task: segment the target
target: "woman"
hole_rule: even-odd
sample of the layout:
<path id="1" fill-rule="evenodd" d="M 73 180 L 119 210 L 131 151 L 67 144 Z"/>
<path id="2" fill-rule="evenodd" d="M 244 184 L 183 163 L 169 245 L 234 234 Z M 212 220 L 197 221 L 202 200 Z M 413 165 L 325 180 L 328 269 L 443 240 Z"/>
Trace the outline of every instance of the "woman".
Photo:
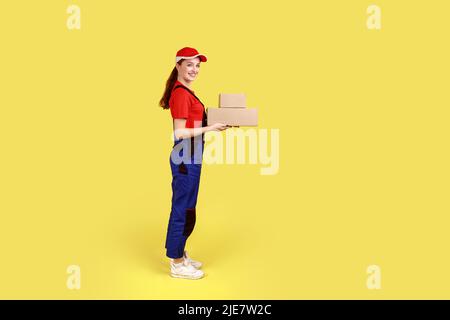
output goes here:
<path id="1" fill-rule="evenodd" d="M 204 133 L 210 131 L 221 131 L 230 127 L 221 123 L 217 123 L 211 126 L 206 126 L 206 115 L 204 106 L 191 89 L 191 85 L 198 75 L 200 63 L 208 61 L 206 57 L 193 48 L 185 47 L 177 52 L 175 66 L 167 82 L 164 94 L 160 101 L 160 106 L 164 109 L 170 109 L 173 120 L 173 129 L 175 141 L 170 158 L 170 163 L 172 174 L 172 204 L 167 233 L 166 244 L 166 254 L 170 259 L 170 274 L 174 277 L 188 279 L 201 279 L 204 274 L 200 269 L 203 264 L 190 258 L 185 249 L 186 240 L 190 235 L 194 227 L 196 219 L 196 206 L 199 187 L 204 141 Z"/>

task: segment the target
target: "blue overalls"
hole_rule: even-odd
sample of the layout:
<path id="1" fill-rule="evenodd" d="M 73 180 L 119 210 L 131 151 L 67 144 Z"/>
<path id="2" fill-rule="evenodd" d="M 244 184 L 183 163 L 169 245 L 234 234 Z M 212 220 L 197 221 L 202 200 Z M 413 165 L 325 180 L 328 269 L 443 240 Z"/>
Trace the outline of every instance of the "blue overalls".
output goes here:
<path id="1" fill-rule="evenodd" d="M 172 203 L 170 216 L 169 220 L 165 247 L 167 257 L 175 259 L 183 257 L 186 241 L 192 232 L 196 222 L 196 208 L 202 165 L 202 160 L 204 144 L 204 134 L 193 138 L 176 140 L 170 155 L 170 164 L 172 175 Z M 204 110 L 202 125 L 206 126 L 206 114 Z M 195 96 L 190 90 L 182 86 L 178 86 L 173 89 L 182 88 L 188 91 Z M 184 160 L 180 162 L 176 159 L 190 159 L 187 161 Z M 200 103 L 202 102 L 196 97 Z"/>

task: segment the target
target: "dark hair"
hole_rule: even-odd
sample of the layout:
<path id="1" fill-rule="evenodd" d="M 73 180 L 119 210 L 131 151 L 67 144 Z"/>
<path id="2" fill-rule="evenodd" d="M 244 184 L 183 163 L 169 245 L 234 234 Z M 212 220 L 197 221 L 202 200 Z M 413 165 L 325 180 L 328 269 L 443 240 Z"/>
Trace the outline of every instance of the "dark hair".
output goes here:
<path id="1" fill-rule="evenodd" d="M 166 82 L 166 85 L 165 90 L 161 99 L 160 98 L 159 106 L 163 108 L 164 109 L 169 109 L 169 101 L 171 93 L 172 90 L 174 85 L 177 80 L 178 76 L 178 72 L 175 66 Z M 176 63 L 180 65 L 184 59 L 181 59 L 181 60 Z"/>

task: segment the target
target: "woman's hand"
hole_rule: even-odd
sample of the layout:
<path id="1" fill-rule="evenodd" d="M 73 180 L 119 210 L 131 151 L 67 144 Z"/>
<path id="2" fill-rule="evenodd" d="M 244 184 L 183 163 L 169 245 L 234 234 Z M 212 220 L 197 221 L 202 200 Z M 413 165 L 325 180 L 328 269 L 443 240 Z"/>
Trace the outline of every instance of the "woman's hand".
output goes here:
<path id="1" fill-rule="evenodd" d="M 216 123 L 210 126 L 210 130 L 208 131 L 222 131 L 227 129 L 231 127 L 231 126 L 221 123 Z"/>
<path id="2" fill-rule="evenodd" d="M 175 138 L 176 140 L 189 138 L 197 136 L 204 133 L 204 132 L 211 131 L 222 131 L 227 129 L 231 127 L 231 126 L 221 123 L 216 123 L 210 126 L 208 126 L 197 128 L 186 128 L 186 119 L 174 119 L 174 132 Z"/>

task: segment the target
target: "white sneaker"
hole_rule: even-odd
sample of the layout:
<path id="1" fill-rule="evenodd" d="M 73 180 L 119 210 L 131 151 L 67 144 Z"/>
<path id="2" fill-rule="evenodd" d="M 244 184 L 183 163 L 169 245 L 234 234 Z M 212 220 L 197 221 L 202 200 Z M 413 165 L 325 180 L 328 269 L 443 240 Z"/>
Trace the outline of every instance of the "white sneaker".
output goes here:
<path id="1" fill-rule="evenodd" d="M 186 260 L 193 266 L 197 269 L 200 269 L 202 267 L 202 263 L 198 261 L 196 261 L 192 259 L 188 256 L 187 251 L 184 251 L 184 256 L 185 260 Z"/>
<path id="2" fill-rule="evenodd" d="M 171 271 L 170 275 L 175 278 L 192 279 L 199 279 L 203 277 L 204 275 L 203 271 L 197 269 L 192 265 L 185 259 L 180 263 L 174 263 L 172 259 L 170 262 Z"/>

